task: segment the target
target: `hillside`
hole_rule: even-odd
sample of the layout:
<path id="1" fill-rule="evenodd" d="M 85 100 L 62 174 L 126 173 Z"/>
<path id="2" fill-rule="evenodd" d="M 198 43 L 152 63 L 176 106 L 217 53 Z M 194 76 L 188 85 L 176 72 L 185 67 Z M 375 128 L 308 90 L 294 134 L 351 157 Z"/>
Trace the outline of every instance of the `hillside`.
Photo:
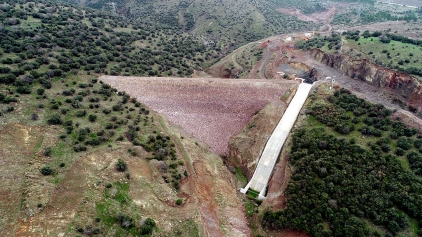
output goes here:
<path id="1" fill-rule="evenodd" d="M 402 36 L 421 36 L 420 21 L 405 17 L 422 12 L 399 7 L 388 19 L 401 20 L 382 24 L 382 32 L 350 31 L 344 34 L 331 33 L 336 17 L 350 10 L 351 25 L 375 22 L 379 20 L 359 20 L 354 12 L 361 2 L 368 16 L 371 10 L 385 11 L 371 0 L 326 2 L 301 0 L 174 1 L 116 0 L 116 15 L 111 12 L 109 2 L 104 0 L 56 1 L 6 0 L 0 4 L 0 174 L 0 236 L 298 236 L 421 236 L 421 180 L 422 144 L 421 140 L 422 90 L 420 63 L 421 40 Z M 283 151 L 263 203 L 255 200 L 253 194 L 241 195 L 237 190 L 245 185 L 252 174 L 262 148 L 295 92 L 297 76 L 321 83 L 328 76 L 336 76 L 335 91 L 329 90 L 326 85 L 318 86 L 310 97 L 295 130 Z M 316 28 L 316 36 L 305 37 L 304 33 Z"/>
<path id="2" fill-rule="evenodd" d="M 97 79 L 98 74 L 158 76 L 167 75 L 190 75 L 194 69 L 205 63 L 208 56 L 212 61 L 217 55 L 202 44 L 179 31 L 144 25 L 134 25 L 121 18 L 87 9 L 76 8 L 66 4 L 24 2 L 17 4 L 11 1 L 0 5 L 1 12 L 0 43 L 0 133 L 1 193 L 0 212 L 3 217 L 0 222 L 0 235 L 5 236 L 76 236 L 80 235 L 121 236 L 139 236 L 154 233 L 161 236 L 203 236 L 210 232 L 215 233 L 223 231 L 236 235 L 249 235 L 243 208 L 233 186 L 233 177 L 218 156 L 209 152 L 202 146 L 196 145 L 193 139 L 125 92 L 117 90 Z M 220 223 L 220 219 L 234 222 L 222 222 L 218 227 L 209 224 L 210 219 Z"/>
<path id="3" fill-rule="evenodd" d="M 191 74 L 194 69 L 200 69 L 206 60 L 211 60 L 218 55 L 215 51 L 209 49 L 200 42 L 178 30 L 164 29 L 144 24 L 131 23 L 120 17 L 87 9 L 77 9 L 66 5 L 51 3 L 34 3 L 16 4 L 11 1 L 2 5 L 0 18 L 2 22 L 0 26 L 2 37 L 0 43 L 2 47 L 2 69 L 0 73 L 11 73 L 17 76 L 27 74 L 30 70 L 37 78 L 44 76 L 50 77 L 57 76 L 71 72 L 84 71 L 88 73 L 104 73 L 114 75 L 143 75 L 148 76 L 171 75 L 186 76 Z M 20 66 L 19 73 L 15 70 Z M 20 57 L 10 57 L 15 55 Z"/>
<path id="4" fill-rule="evenodd" d="M 117 13 L 126 17 L 134 21 L 140 21 L 144 23 L 155 25 L 165 28 L 179 29 L 192 35 L 219 50 L 227 51 L 235 48 L 243 44 L 275 34 L 303 30 L 312 28 L 309 24 L 294 17 L 280 13 L 276 9 L 280 7 L 296 7 L 309 9 L 306 11 L 315 11 L 323 8 L 315 3 L 309 3 L 305 0 L 297 1 L 263 1 L 247 0 L 225 1 L 185 0 L 161 1 L 134 1 L 122 0 L 116 2 Z M 111 12 L 111 7 L 106 0 L 92 1 L 70 1 L 76 4 Z"/>
<path id="5" fill-rule="evenodd" d="M 387 109 L 382 105 L 371 104 L 343 89 L 338 89 L 333 92 L 322 86 L 317 88 L 309 98 L 307 108 L 308 114 L 302 117 L 302 126 L 293 133 L 292 146 L 289 155 L 292 176 L 286 191 L 287 204 L 285 209 L 276 212 L 268 211 L 263 216 L 263 226 L 272 229 L 290 228 L 305 231 L 313 236 L 420 236 L 421 232 L 422 218 L 420 210 L 422 197 L 421 188 L 422 135 L 419 130 L 405 126 L 400 120 L 391 117 L 392 111 Z"/>

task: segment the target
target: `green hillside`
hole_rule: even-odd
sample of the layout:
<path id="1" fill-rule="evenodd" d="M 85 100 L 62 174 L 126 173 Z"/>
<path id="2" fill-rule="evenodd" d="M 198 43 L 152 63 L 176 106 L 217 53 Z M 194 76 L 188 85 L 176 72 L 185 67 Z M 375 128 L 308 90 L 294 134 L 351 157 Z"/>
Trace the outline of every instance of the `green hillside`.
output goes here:
<path id="1" fill-rule="evenodd" d="M 117 13 L 134 21 L 139 21 L 146 24 L 155 25 L 165 28 L 178 29 L 182 30 L 206 42 L 212 41 L 212 46 L 215 45 L 216 49 L 225 51 L 229 49 L 234 49 L 242 44 L 267 37 L 277 33 L 283 33 L 295 31 L 300 31 L 313 28 L 310 24 L 299 20 L 295 17 L 282 14 L 275 9 L 281 7 L 297 7 L 311 11 L 323 10 L 323 7 L 315 3 L 310 3 L 304 0 L 296 1 L 263 1 L 247 0 L 225 1 L 188 0 L 158 1 L 153 1 L 139 0 L 135 1 L 121 0 L 116 2 Z M 112 12 L 109 2 L 105 0 L 91 1 L 87 0 L 81 5 L 105 11 Z M 77 0 L 72 2 L 78 4 Z"/>
<path id="2" fill-rule="evenodd" d="M 71 236 L 97 234 L 119 236 L 138 236 L 152 233 L 157 230 L 155 221 L 149 217 L 158 213 L 149 213 L 139 208 L 132 199 L 135 195 L 129 193 L 142 187 L 159 197 L 162 192 L 182 206 L 184 199 L 176 196 L 180 191 L 180 181 L 188 176 L 184 159 L 179 157 L 175 139 L 166 131 L 164 122 L 141 103 L 124 92 L 120 92 L 95 78 L 100 74 L 151 76 L 189 76 L 195 68 L 200 69 L 207 59 L 215 60 L 218 54 L 177 29 L 163 29 L 158 27 L 131 23 L 120 17 L 116 17 L 90 9 L 84 9 L 53 2 L 10 1 L 0 4 L 0 135 L 3 147 L 0 152 L 2 176 L 1 192 L 8 194 L 1 199 L 0 214 L 5 217 L 0 222 L 0 236 L 10 236 L 17 232 L 16 225 L 18 220 L 32 216 L 42 217 L 48 208 L 61 208 L 66 212 L 73 208 L 82 210 L 75 216 L 69 216 L 73 224 L 65 227 Z M 132 175 L 140 175 L 136 168 L 148 164 L 147 160 L 156 159 L 166 169 L 166 173 L 151 181 L 132 179 Z M 10 137 L 20 134 L 21 130 L 27 132 L 26 142 L 9 142 Z M 99 170 L 86 160 L 87 155 L 92 161 L 96 157 L 104 166 Z M 196 224 L 189 221 L 179 224 L 189 228 L 198 231 Z M 84 185 L 90 182 L 95 178 L 95 189 Z M 64 186 L 65 190 L 56 195 L 54 191 Z M 13 194 L 14 200 L 3 200 Z M 22 150 L 22 146 L 30 147 L 28 151 Z M 99 172 L 103 173 L 103 177 L 95 177 Z M 93 205 L 83 206 L 88 201 Z M 30 145 L 30 139 L 37 139 Z"/>
<path id="3" fill-rule="evenodd" d="M 355 237 L 374 236 L 421 236 L 422 216 L 422 134 L 416 129 L 407 127 L 400 121 L 391 117 L 392 112 L 381 105 L 372 104 L 355 96 L 345 89 L 337 90 L 326 99 L 320 95 L 328 93 L 324 87 L 318 87 L 319 91 L 310 95 L 308 108 L 309 112 L 302 127 L 294 132 L 292 146 L 289 159 L 292 166 L 292 177 L 287 190 L 287 208 L 278 212 L 266 212 L 263 219 L 263 226 L 272 229 L 283 229 L 287 228 L 307 231 L 313 236 L 351 236 Z"/>

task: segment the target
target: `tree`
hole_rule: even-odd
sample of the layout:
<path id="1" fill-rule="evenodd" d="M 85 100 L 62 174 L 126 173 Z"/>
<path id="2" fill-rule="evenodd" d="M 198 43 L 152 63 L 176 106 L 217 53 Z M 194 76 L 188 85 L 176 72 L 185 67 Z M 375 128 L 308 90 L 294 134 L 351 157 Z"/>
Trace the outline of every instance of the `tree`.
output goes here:
<path id="1" fill-rule="evenodd" d="M 369 38 L 371 35 L 367 29 L 362 35 L 364 38 Z"/>
<path id="2" fill-rule="evenodd" d="M 388 37 L 383 35 L 379 37 L 380 42 L 385 43 L 390 43 L 391 39 Z"/>
<path id="3" fill-rule="evenodd" d="M 47 121 L 48 124 L 51 125 L 61 125 L 63 122 L 60 115 L 58 114 L 53 114 Z"/>

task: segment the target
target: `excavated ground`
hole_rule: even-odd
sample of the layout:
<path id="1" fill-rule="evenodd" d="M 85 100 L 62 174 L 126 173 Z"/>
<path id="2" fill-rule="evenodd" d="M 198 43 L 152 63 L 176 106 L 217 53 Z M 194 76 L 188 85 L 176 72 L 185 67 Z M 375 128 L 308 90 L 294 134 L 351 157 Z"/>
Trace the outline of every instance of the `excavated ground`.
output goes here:
<path id="1" fill-rule="evenodd" d="M 124 77 L 102 76 L 100 79 L 118 89 L 127 92 L 152 109 L 163 115 L 171 122 L 183 128 L 186 132 L 208 145 L 213 152 L 222 155 L 228 152 L 227 145 L 230 137 L 236 135 L 247 123 L 252 116 L 270 102 L 279 100 L 291 88 L 297 85 L 298 82 L 282 80 L 257 80 L 197 78 L 193 79 L 183 78 L 160 78 Z"/>

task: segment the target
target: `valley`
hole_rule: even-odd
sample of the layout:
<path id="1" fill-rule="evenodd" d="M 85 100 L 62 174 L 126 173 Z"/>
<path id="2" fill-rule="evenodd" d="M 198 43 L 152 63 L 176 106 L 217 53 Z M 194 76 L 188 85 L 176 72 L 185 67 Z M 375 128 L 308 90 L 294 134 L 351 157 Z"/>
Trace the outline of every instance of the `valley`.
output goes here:
<path id="1" fill-rule="evenodd" d="M 0 4 L 0 177 L 0 235 L 5 236 L 201 236 L 420 236 L 422 232 L 422 202 L 422 72 L 420 67 L 422 46 L 421 8 L 382 3 L 370 0 L 316 1 L 299 0 L 167 1 L 115 1 L 116 13 L 111 12 L 112 3 L 103 0 L 93 1 L 7 0 Z M 279 155 L 262 200 L 258 199 L 258 191 L 250 189 L 245 195 L 239 192 L 252 178 L 267 142 L 298 90 L 298 77 L 314 85 Z M 405 2 L 418 6 L 418 0 Z M 327 77 L 334 79 L 331 89 Z"/>

